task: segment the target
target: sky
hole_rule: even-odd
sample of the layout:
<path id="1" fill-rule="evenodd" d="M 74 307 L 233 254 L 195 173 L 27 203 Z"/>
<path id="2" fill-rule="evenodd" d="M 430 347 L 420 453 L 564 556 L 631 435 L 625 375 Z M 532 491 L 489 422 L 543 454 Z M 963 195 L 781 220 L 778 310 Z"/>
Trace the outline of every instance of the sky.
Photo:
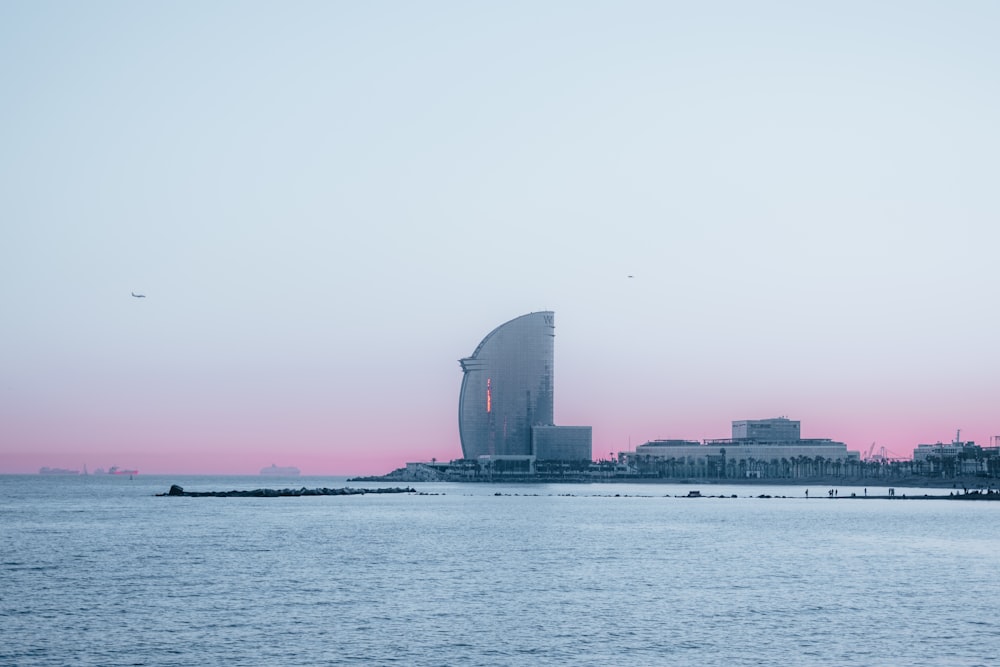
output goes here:
<path id="1" fill-rule="evenodd" d="M 962 438 L 986 445 L 999 434 L 1000 128 L 1000 6 L 992 2 L 303 2 L 8 2 L 0 3 L 0 448 L 0 473 L 117 465 L 151 473 L 253 473 L 272 463 L 298 466 L 304 474 L 382 474 L 410 461 L 461 457 L 457 423 L 459 364 L 493 328 L 526 312 L 556 311 L 555 421 L 563 425 L 593 425 L 595 459 L 657 438 L 728 438 L 731 420 L 784 416 L 802 421 L 802 437 L 824 437 L 906 458 L 917 444 Z"/>

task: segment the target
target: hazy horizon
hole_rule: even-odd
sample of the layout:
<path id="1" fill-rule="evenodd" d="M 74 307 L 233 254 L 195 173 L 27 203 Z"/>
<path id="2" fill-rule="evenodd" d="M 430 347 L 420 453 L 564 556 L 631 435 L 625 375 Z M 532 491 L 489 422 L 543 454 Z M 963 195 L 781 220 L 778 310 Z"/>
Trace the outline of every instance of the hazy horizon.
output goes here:
<path id="1" fill-rule="evenodd" d="M 726 438 L 733 420 L 786 416 L 801 421 L 804 438 L 827 438 L 908 458 L 916 444 L 963 438 L 985 446 L 999 433 L 996 338 L 1000 202 L 997 193 L 1000 47 L 994 37 L 1000 6 L 982 1 L 939 4 L 843 2 L 812 6 L 781 2 L 392 3 L 259 2 L 167 3 L 11 1 L 0 6 L 0 80 L 7 102 L 0 110 L 0 473 L 32 473 L 43 467 L 135 467 L 142 473 L 254 474 L 269 464 L 298 466 L 304 475 L 385 473 L 409 461 L 460 458 L 457 417 L 462 358 L 497 325 L 530 311 L 555 310 L 555 422 L 592 426 L 595 459 L 658 438 Z"/>

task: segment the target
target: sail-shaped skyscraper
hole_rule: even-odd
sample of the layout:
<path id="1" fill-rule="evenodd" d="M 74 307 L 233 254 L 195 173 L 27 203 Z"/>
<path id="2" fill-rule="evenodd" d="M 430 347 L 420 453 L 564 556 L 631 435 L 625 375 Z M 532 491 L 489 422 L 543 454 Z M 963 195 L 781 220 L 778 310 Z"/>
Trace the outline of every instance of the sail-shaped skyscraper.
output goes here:
<path id="1" fill-rule="evenodd" d="M 589 459 L 591 455 L 591 427 L 553 427 L 554 343 L 554 313 L 549 310 L 522 315 L 497 327 L 482 340 L 471 356 L 460 360 L 464 374 L 459 401 L 459 429 L 464 459 L 494 458 L 557 459 Z"/>

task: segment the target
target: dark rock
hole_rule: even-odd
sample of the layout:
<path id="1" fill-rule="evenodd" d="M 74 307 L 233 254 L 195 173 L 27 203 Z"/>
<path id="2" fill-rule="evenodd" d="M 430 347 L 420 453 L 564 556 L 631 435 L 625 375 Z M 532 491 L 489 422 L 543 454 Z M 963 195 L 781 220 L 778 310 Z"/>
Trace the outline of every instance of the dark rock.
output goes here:
<path id="1" fill-rule="evenodd" d="M 257 489 L 250 491 L 243 490 L 192 492 L 186 492 L 178 485 L 172 485 L 168 494 L 155 494 L 159 496 L 209 497 L 280 497 L 362 495 L 369 493 L 416 493 L 415 489 L 409 487 L 401 488 L 397 487 L 391 488 L 363 489 L 347 488 L 334 489 L 324 488 L 309 489 L 305 487 L 298 489 Z"/>

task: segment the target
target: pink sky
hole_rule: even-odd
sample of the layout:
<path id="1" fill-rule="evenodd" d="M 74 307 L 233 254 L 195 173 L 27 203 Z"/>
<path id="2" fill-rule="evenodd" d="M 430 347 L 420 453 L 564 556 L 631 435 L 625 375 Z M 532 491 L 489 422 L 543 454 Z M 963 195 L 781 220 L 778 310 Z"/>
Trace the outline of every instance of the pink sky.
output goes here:
<path id="1" fill-rule="evenodd" d="M 460 379 L 458 366 L 446 360 L 441 378 L 451 374 L 452 387 L 446 381 L 435 394 L 388 393 L 392 401 L 410 401 L 388 414 L 379 414 L 377 395 L 341 396 L 341 410 L 333 411 L 316 398 L 296 406 L 287 401 L 264 403 L 248 395 L 245 406 L 236 396 L 201 405 L 199 396 L 172 396 L 177 403 L 170 409 L 144 406 L 122 396 L 112 402 L 83 399 L 71 409 L 40 408 L 25 402 L 5 407 L 0 473 L 34 473 L 42 466 L 92 469 L 114 465 L 138 469 L 145 474 L 255 474 L 270 463 L 298 466 L 304 474 L 382 474 L 413 460 L 449 460 L 462 455 L 457 432 L 457 395 Z M 947 399 L 948 392 L 931 392 L 923 399 L 901 392 L 895 402 L 867 395 L 854 396 L 852 405 L 829 407 L 835 396 L 808 395 L 776 402 L 773 397 L 750 400 L 719 391 L 712 396 L 674 390 L 660 394 L 649 390 L 647 401 L 608 390 L 608 385 L 582 385 L 567 368 L 556 382 L 556 422 L 567 425 L 593 425 L 595 459 L 658 438 L 704 439 L 729 437 L 731 420 L 785 416 L 802 421 L 802 437 L 825 437 L 846 442 L 850 449 L 866 452 L 873 442 L 893 456 L 907 458 L 917 444 L 951 440 L 960 426 L 963 438 L 987 446 L 994 431 L 985 401 L 941 405 L 934 402 Z M 152 402 L 168 401 L 171 394 L 161 391 Z"/>

